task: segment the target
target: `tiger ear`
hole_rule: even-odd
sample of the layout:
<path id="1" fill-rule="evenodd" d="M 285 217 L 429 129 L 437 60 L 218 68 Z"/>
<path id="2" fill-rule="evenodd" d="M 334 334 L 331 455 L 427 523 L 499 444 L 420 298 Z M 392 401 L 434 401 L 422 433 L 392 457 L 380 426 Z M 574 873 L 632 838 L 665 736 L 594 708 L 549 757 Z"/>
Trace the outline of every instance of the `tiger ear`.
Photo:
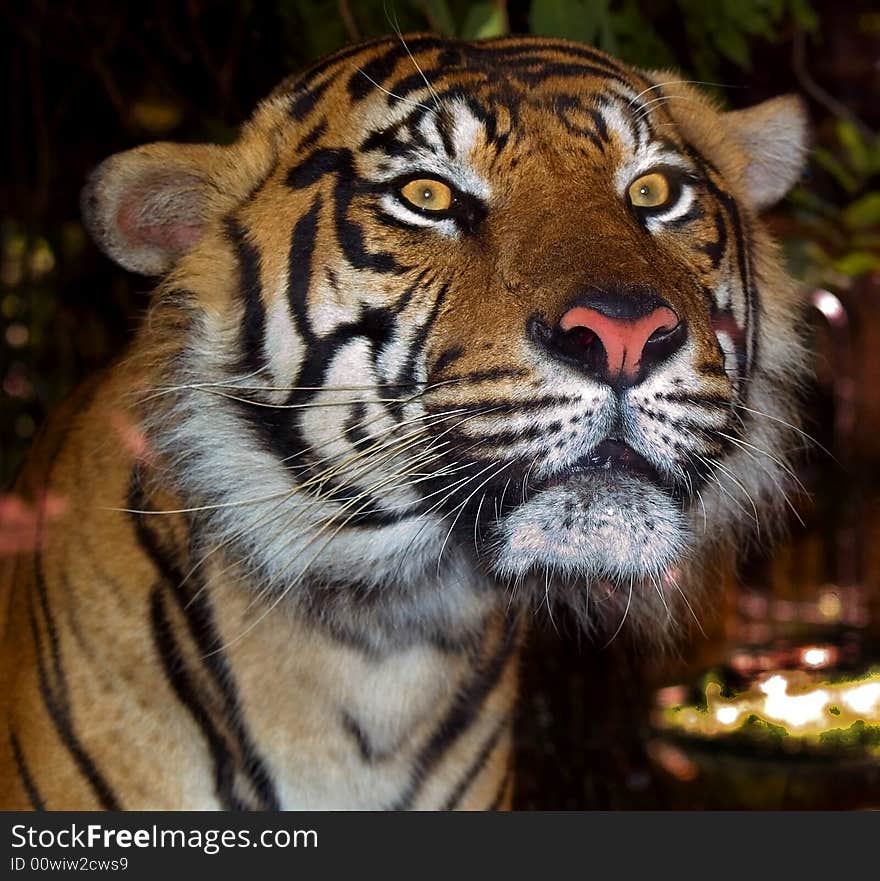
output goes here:
<path id="1" fill-rule="evenodd" d="M 230 152 L 229 148 L 213 145 L 181 145 L 169 143 L 157 143 L 133 149 L 110 157 L 93 170 L 81 194 L 80 205 L 85 225 L 91 236 L 107 255 L 126 269 L 147 275 L 162 275 L 203 236 L 207 221 L 222 211 L 229 199 L 217 179 L 228 159 L 224 154 Z"/>
<path id="2" fill-rule="evenodd" d="M 729 112 L 724 115 L 729 134 L 745 154 L 746 163 L 742 173 L 742 179 L 747 196 L 755 208 L 760 211 L 778 202 L 796 183 L 804 168 L 809 138 L 806 108 L 799 97 L 788 95 L 767 100 L 747 109 Z"/>

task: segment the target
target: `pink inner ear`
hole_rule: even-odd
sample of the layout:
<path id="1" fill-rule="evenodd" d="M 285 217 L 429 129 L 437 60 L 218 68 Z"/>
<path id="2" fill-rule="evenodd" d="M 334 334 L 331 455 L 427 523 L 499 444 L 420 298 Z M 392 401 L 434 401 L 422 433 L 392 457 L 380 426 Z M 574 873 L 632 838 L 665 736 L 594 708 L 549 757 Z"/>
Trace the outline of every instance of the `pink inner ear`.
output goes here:
<path id="1" fill-rule="evenodd" d="M 131 246 L 153 248 L 179 255 L 197 243 L 203 233 L 203 224 L 192 219 L 189 212 L 181 211 L 182 205 L 174 205 L 173 201 L 156 198 L 155 193 L 134 190 L 120 203 L 116 215 L 116 225 L 123 237 Z"/>

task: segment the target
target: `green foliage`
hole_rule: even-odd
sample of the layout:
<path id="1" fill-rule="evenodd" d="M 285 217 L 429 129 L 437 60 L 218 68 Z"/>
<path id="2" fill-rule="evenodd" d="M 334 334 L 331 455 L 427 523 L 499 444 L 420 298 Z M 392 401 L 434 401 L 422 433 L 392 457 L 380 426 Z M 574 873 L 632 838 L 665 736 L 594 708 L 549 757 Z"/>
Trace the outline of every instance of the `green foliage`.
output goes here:
<path id="1" fill-rule="evenodd" d="M 752 46 L 756 40 L 775 42 L 785 26 L 795 25 L 809 31 L 815 30 L 818 22 L 808 0 L 712 0 L 670 0 L 648 4 L 623 0 L 532 0 L 529 18 L 530 29 L 536 33 L 567 38 L 593 44 L 634 64 L 644 67 L 659 67 L 677 64 L 688 67 L 695 75 L 704 79 L 718 78 L 719 60 L 725 60 L 743 69 L 751 66 Z M 652 24 L 656 19 L 679 19 L 688 38 L 689 59 L 677 59 L 673 50 L 657 33 Z"/>
<path id="2" fill-rule="evenodd" d="M 596 46 L 638 66 L 650 68 L 677 66 L 704 80 L 717 80 L 724 63 L 748 70 L 755 41 L 774 42 L 793 25 L 814 32 L 818 22 L 809 0 L 663 0 L 533 0 L 525 4 L 496 0 L 360 0 L 356 3 L 339 0 L 276 0 L 276 12 L 290 44 L 302 55 L 317 57 L 350 42 L 390 32 L 434 31 L 453 38 L 480 39 L 508 34 L 515 11 L 520 29 L 523 24 L 533 33 L 570 39 Z M 681 57 L 669 42 L 676 34 L 660 34 L 654 24 L 678 21 L 687 38 L 687 56 Z M 525 16 L 518 14 L 525 5 Z"/>
<path id="3" fill-rule="evenodd" d="M 867 723 L 863 720 L 858 720 L 846 729 L 834 729 L 822 733 L 819 738 L 821 745 L 836 749 L 861 748 L 874 749 L 880 746 L 880 726 Z"/>
<path id="4" fill-rule="evenodd" d="M 837 120 L 828 145 L 815 148 L 811 156 L 818 175 L 825 179 L 796 187 L 790 198 L 794 224 L 785 238 L 794 273 L 813 284 L 841 289 L 850 287 L 854 281 L 868 274 L 880 271 L 880 192 L 876 188 L 876 180 L 880 173 L 880 136 L 864 132 L 849 120 Z"/>
<path id="5" fill-rule="evenodd" d="M 685 29 L 692 52 L 695 74 L 702 76 L 713 76 L 718 68 L 716 57 L 721 57 L 741 68 L 748 70 L 751 66 L 751 45 L 757 39 L 775 43 L 783 25 L 795 24 L 806 30 L 813 30 L 817 24 L 815 16 L 807 2 L 790 2 L 786 0 L 717 0 L 709 4 L 701 0 L 678 0 Z"/>
<path id="6" fill-rule="evenodd" d="M 465 39 L 481 39 L 499 36 L 508 32 L 509 26 L 505 7 L 501 4 L 494 2 L 481 2 L 473 5 L 469 11 L 459 32 L 460 36 Z"/>
<path id="7" fill-rule="evenodd" d="M 608 30 L 611 4 L 610 0 L 535 0 L 531 5 L 529 20 L 530 28 L 535 34 L 562 37 L 602 46 L 603 32 Z"/>
<path id="8" fill-rule="evenodd" d="M 337 0 L 276 0 L 276 11 L 291 41 L 301 51 L 304 47 L 307 55 L 316 58 L 347 43 L 397 31 L 404 33 L 432 31 L 446 36 L 467 39 L 483 39 L 502 35 L 509 32 L 507 5 L 503 0 L 485 0 L 481 2 L 449 2 L 445 0 L 360 0 L 356 3 Z"/>
<path id="9" fill-rule="evenodd" d="M 764 736 L 777 741 L 789 737 L 789 731 L 783 726 L 772 723 L 764 719 L 753 713 L 746 718 L 745 727 L 751 736 Z"/>
<path id="10" fill-rule="evenodd" d="M 433 28 L 446 36 L 456 36 L 456 30 L 455 22 L 452 13 L 446 0 L 425 0 L 420 5 L 425 11 L 426 17 Z"/>
<path id="11" fill-rule="evenodd" d="M 643 10 L 643 5 L 637 0 L 627 0 L 616 4 L 610 13 L 610 28 L 614 38 L 603 45 L 606 50 L 638 66 L 650 69 L 667 68 L 681 65 L 681 60 L 677 59 L 674 52 L 658 34 Z"/>

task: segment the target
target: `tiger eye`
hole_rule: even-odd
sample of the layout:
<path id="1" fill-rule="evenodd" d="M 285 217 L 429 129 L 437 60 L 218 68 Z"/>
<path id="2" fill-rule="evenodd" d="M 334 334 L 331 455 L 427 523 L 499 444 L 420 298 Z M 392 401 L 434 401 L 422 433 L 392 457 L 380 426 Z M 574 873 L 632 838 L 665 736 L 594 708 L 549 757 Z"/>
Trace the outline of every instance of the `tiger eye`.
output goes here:
<path id="1" fill-rule="evenodd" d="M 629 200 L 634 207 L 651 209 L 661 207 L 669 201 L 671 189 L 670 184 L 666 176 L 658 172 L 652 172 L 636 179 L 630 186 L 628 190 Z"/>
<path id="2" fill-rule="evenodd" d="M 430 211 L 443 211 L 449 208 L 453 199 L 453 194 L 450 187 L 438 180 L 426 179 L 418 179 L 408 182 L 400 191 L 403 197 L 414 206 L 420 209 Z"/>

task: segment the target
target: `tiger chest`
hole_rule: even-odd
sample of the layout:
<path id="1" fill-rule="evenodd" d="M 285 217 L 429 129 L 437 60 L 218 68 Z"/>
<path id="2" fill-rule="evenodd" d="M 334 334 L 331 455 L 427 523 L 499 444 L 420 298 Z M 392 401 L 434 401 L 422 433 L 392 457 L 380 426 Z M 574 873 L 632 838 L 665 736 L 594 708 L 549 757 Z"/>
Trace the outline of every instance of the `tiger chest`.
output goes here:
<path id="1" fill-rule="evenodd" d="M 421 643 L 377 657 L 341 642 L 316 628 L 279 616 L 259 639 L 245 640 L 228 648 L 238 682 L 240 723 L 246 728 L 251 757 L 245 757 L 243 771 L 253 767 L 255 757 L 262 768 L 263 784 L 281 809 L 387 809 L 489 807 L 507 773 L 516 685 L 514 639 L 503 639 L 486 654 L 472 650 L 452 651 Z"/>

